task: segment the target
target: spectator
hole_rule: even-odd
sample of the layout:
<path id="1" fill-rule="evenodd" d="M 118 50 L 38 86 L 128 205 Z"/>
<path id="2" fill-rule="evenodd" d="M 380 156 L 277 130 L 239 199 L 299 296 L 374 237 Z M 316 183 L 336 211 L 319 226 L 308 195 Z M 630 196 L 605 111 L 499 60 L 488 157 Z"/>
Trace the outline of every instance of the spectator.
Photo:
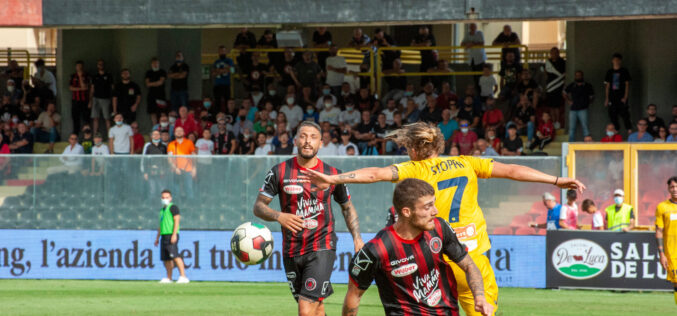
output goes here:
<path id="1" fill-rule="evenodd" d="M 426 108 L 428 108 L 428 102 L 429 98 L 427 97 L 431 96 L 436 100 L 438 96 L 434 91 L 434 86 L 432 82 L 427 82 L 423 87 L 423 91 L 418 95 L 414 97 L 414 100 L 418 106 L 419 111 L 425 111 Z"/>
<path id="2" fill-rule="evenodd" d="M 501 154 L 505 156 L 518 156 L 522 155 L 523 149 L 523 143 L 521 138 L 517 134 L 517 127 L 514 125 L 510 125 L 507 130 L 507 137 L 503 140 Z"/>
<path id="3" fill-rule="evenodd" d="M 257 112 L 256 118 L 256 122 L 254 124 L 253 128 L 256 133 L 263 132 L 265 132 L 268 127 L 274 127 L 274 123 L 271 119 L 267 111 L 265 110 L 261 110 L 263 111 Z"/>
<path id="4" fill-rule="evenodd" d="M 556 130 L 558 129 L 561 122 L 559 114 L 560 114 L 563 108 L 563 90 L 565 82 L 566 64 L 563 58 L 561 58 L 559 49 L 553 46 L 550 50 L 550 57 L 545 62 L 543 69 L 547 76 L 545 88 L 546 104 L 555 123 Z"/>
<path id="5" fill-rule="evenodd" d="M 5 142 L 4 141 L 2 132 L 0 132 L 0 154 L 10 154 L 9 144 Z M 5 159 L 0 159 L 0 166 L 4 167 L 9 161 Z M 1 167 L 0 170 L 2 169 Z"/>
<path id="6" fill-rule="evenodd" d="M 304 114 L 303 115 L 303 121 L 312 121 L 316 123 L 320 122 L 319 121 L 320 114 L 315 111 L 315 107 L 312 105 L 306 105 L 306 110 Z"/>
<path id="7" fill-rule="evenodd" d="M 585 136 L 583 140 L 584 143 L 592 143 L 594 142 L 594 138 L 593 140 L 592 136 L 588 135 L 589 136 Z"/>
<path id="8" fill-rule="evenodd" d="M 606 136 L 601 139 L 601 142 L 622 142 L 623 140 L 620 134 L 618 134 L 615 128 L 613 123 L 608 123 L 606 129 Z"/>
<path id="9" fill-rule="evenodd" d="M 123 115 L 118 113 L 114 117 L 115 126 L 111 127 L 108 134 L 109 148 L 110 153 L 117 155 L 121 155 L 134 154 L 134 141 L 133 132 L 130 126 L 124 123 L 123 119 Z"/>
<path id="10" fill-rule="evenodd" d="M 170 124 L 168 115 L 164 113 L 161 113 L 159 119 L 159 123 L 153 126 L 151 130 L 156 130 L 160 132 L 160 134 L 165 131 L 169 132 L 170 138 L 173 138 L 174 124 Z"/>
<path id="11" fill-rule="evenodd" d="M 43 101 L 46 100 L 56 98 L 57 92 L 56 79 L 52 72 L 46 69 L 45 63 L 43 59 L 38 59 L 35 63 L 36 71 L 31 78 L 31 80 L 36 90 L 37 95 L 39 95 Z"/>
<path id="12" fill-rule="evenodd" d="M 633 133 L 628 136 L 628 142 L 651 142 L 653 141 L 653 137 L 651 135 L 647 130 L 648 124 L 646 119 L 640 119 L 637 124 L 638 131 Z"/>
<path id="13" fill-rule="evenodd" d="M 278 48 L 278 44 L 277 42 L 276 35 L 271 29 L 266 29 L 263 34 L 260 38 L 257 44 L 257 48 L 270 49 Z M 283 54 L 279 52 L 268 52 L 267 54 L 270 65 L 278 64 L 283 58 Z"/>
<path id="14" fill-rule="evenodd" d="M 27 128 L 26 124 L 24 122 L 20 122 L 16 124 L 16 132 L 11 133 L 8 138 L 9 144 L 9 148 L 12 153 L 19 154 L 29 154 L 33 153 L 33 137 Z"/>
<path id="15" fill-rule="evenodd" d="M 606 226 L 605 219 L 606 221 L 606 215 L 603 210 L 598 210 L 594 202 L 589 199 L 585 199 L 582 203 L 581 210 L 584 212 L 592 215 L 592 222 L 591 226 L 592 230 L 604 230 Z"/>
<path id="16" fill-rule="evenodd" d="M 458 106 L 457 101 L 451 100 L 448 102 L 450 113 L 452 119 L 457 120 L 460 110 Z"/>
<path id="17" fill-rule="evenodd" d="M 363 64 L 369 64 L 369 50 L 363 48 L 369 48 L 369 44 L 371 43 L 371 39 L 365 34 L 363 32 L 361 28 L 357 28 L 353 30 L 353 35 L 347 46 L 354 48 L 358 50 L 362 50 L 364 57 Z"/>
<path id="18" fill-rule="evenodd" d="M 520 95 L 525 95 L 530 100 L 532 105 L 536 108 L 538 108 L 540 96 L 540 89 L 538 85 L 532 78 L 530 70 L 525 68 L 518 74 L 519 80 L 515 85 L 514 90 Z M 550 116 L 555 117 L 551 114 L 554 113 L 555 109 L 549 107 L 548 112 L 552 115 Z M 518 101 L 518 96 L 514 96 L 513 104 L 517 99 Z M 557 109 L 558 116 L 559 114 L 559 106 Z"/>
<path id="19" fill-rule="evenodd" d="M 171 138 L 170 139 L 170 135 L 168 131 L 162 131 L 161 134 L 161 143 L 166 146 L 168 146 L 171 141 L 173 137 Z"/>
<path id="20" fill-rule="evenodd" d="M 313 48 L 329 48 L 336 45 L 332 43 L 333 38 L 331 32 L 328 31 L 326 27 L 317 27 L 312 36 Z M 319 52 L 317 55 L 318 63 L 323 70 L 328 64 L 327 60 L 331 53 Z M 329 73 L 327 77 L 329 79 Z"/>
<path id="21" fill-rule="evenodd" d="M 222 155 L 231 155 L 235 154 L 238 150 L 239 141 L 232 132 L 228 130 L 224 119 L 218 121 L 217 126 L 217 133 L 215 133 L 213 137 L 215 142 L 216 153 Z"/>
<path id="22" fill-rule="evenodd" d="M 210 130 L 205 129 L 202 134 L 202 138 L 198 139 L 195 145 L 197 152 L 197 156 L 210 156 L 214 154 L 215 147 Z"/>
<path id="23" fill-rule="evenodd" d="M 319 123 L 325 122 L 329 122 L 332 126 L 338 126 L 339 122 L 339 117 L 342 111 L 332 103 L 332 96 L 328 95 L 323 96 L 324 102 L 324 109 L 320 112 L 319 117 Z"/>
<path id="24" fill-rule="evenodd" d="M 429 30 L 428 26 L 420 26 L 419 31 L 412 41 L 411 46 L 428 47 L 432 46 L 436 46 L 436 41 L 434 36 Z M 419 69 L 419 72 L 427 72 L 427 70 L 435 66 L 437 62 L 437 55 L 435 50 L 429 49 L 424 50 L 420 50 L 421 61 Z M 431 79 L 428 77 L 421 77 L 421 83 L 426 83 Z"/>
<path id="25" fill-rule="evenodd" d="M 441 109 L 437 107 L 436 102 L 436 98 L 431 95 L 427 97 L 427 109 L 423 110 L 420 114 L 420 120 L 424 122 L 430 123 L 437 124 L 442 120 L 442 113 Z"/>
<path id="26" fill-rule="evenodd" d="M 376 101 L 373 95 L 370 94 L 368 89 L 366 88 L 361 88 L 359 91 L 358 95 L 356 98 L 357 106 L 358 104 L 358 109 L 361 111 L 367 110 L 368 111 L 372 111 L 374 107 L 374 105 Z"/>
<path id="27" fill-rule="evenodd" d="M 487 129 L 485 133 L 485 137 L 490 146 L 498 153 L 502 152 L 501 151 L 501 140 L 497 137 L 496 132 L 496 130 L 492 129 Z"/>
<path id="28" fill-rule="evenodd" d="M 134 142 L 133 143 L 133 148 L 134 154 L 142 154 L 143 152 L 144 144 L 145 140 L 143 136 L 139 131 L 139 126 L 138 122 L 135 121 L 130 124 L 131 130 L 132 128 Z"/>
<path id="29" fill-rule="evenodd" d="M 654 104 L 649 104 L 647 107 L 647 115 L 648 115 L 645 119 L 647 122 L 648 126 L 647 130 L 652 137 L 657 138 L 660 127 L 665 128 L 665 123 L 662 118 L 656 116 L 657 110 L 657 106 Z"/>
<path id="30" fill-rule="evenodd" d="M 359 154 L 354 146 L 350 146 L 346 148 L 346 156 L 355 156 L 359 155 Z"/>
<path id="31" fill-rule="evenodd" d="M 68 140 L 68 144 L 65 148 L 59 160 L 63 163 L 63 166 L 54 166 L 47 169 L 47 174 L 52 174 L 64 172 L 73 173 L 77 172 L 82 166 L 82 158 L 72 156 L 84 155 L 84 150 L 82 146 L 78 143 L 78 138 L 76 133 L 70 133 Z"/>
<path id="32" fill-rule="evenodd" d="M 455 93 L 451 91 L 450 84 L 447 82 L 443 82 L 441 91 L 437 98 L 436 103 L 437 107 L 441 109 L 441 110 L 450 108 L 450 102 L 454 102 L 454 104 L 458 101 L 458 97 Z"/>
<path id="33" fill-rule="evenodd" d="M 101 58 L 97 62 L 97 71 L 92 78 L 89 101 L 89 107 L 91 110 L 91 114 L 93 130 L 95 133 L 99 133 L 99 118 L 103 118 L 106 126 L 106 130 L 109 130 L 111 126 L 110 121 L 111 105 L 113 94 L 113 76 L 105 70 L 104 62 Z"/>
<path id="34" fill-rule="evenodd" d="M 560 229 L 560 215 L 562 207 L 558 202 L 557 204 L 555 197 L 550 193 L 547 192 L 543 194 L 543 202 L 548 211 L 547 212 L 547 219 L 546 223 L 540 223 L 530 222 L 529 225 L 530 227 L 545 228 L 548 230 L 556 230 Z"/>
<path id="35" fill-rule="evenodd" d="M 677 122 L 671 122 L 669 126 L 669 134 L 666 139 L 666 142 L 677 142 Z"/>
<path id="36" fill-rule="evenodd" d="M 666 128 L 664 127 L 660 127 L 659 130 L 658 135 L 654 140 L 654 142 L 661 143 L 665 143 L 667 140 L 668 133 Z"/>
<path id="37" fill-rule="evenodd" d="M 432 73 L 444 74 L 453 72 L 453 69 L 450 68 L 447 61 L 443 59 L 439 59 L 437 62 L 437 67 L 430 68 L 427 72 Z M 438 91 L 441 87 L 443 82 L 452 82 L 453 78 L 451 75 L 437 75 L 432 77 L 430 81 Z"/>
<path id="38" fill-rule="evenodd" d="M 485 139 L 481 139 L 477 140 L 477 148 L 475 149 L 479 149 L 480 153 L 480 156 L 487 157 L 499 156 L 499 155 L 489 144 Z"/>
<path id="39" fill-rule="evenodd" d="M 295 85 L 301 86 L 294 72 L 294 67 L 298 62 L 294 52 L 291 48 L 286 48 L 284 52 L 283 60 L 278 64 L 274 66 L 275 73 L 275 77 L 279 80 L 278 84 L 282 87 L 297 86 Z"/>
<path id="40" fill-rule="evenodd" d="M 12 102 L 10 97 L 6 95 L 5 94 L 2 98 L 2 102 L 0 104 L 0 122 L 6 122 L 11 121 L 12 116 L 20 114 L 19 113 L 19 109 L 17 104 L 13 103 Z"/>
<path id="41" fill-rule="evenodd" d="M 295 96 L 292 94 L 287 94 L 286 102 L 280 109 L 279 113 L 284 113 L 287 120 L 288 125 L 292 130 L 296 130 L 296 128 L 303 118 L 303 111 L 301 107 L 295 103 Z"/>
<path id="42" fill-rule="evenodd" d="M 179 127 L 183 129 L 184 135 L 195 134 L 201 134 L 201 128 L 199 124 L 195 119 L 193 114 L 188 113 L 188 108 L 185 106 L 181 106 L 178 110 L 179 114 L 179 118 L 175 121 L 174 126 L 174 134 L 176 137 L 176 131 Z"/>
<path id="43" fill-rule="evenodd" d="M 420 113 L 418 106 L 415 102 L 413 98 L 407 98 L 407 103 L 403 117 L 407 124 L 409 124 L 414 123 L 419 121 Z"/>
<path id="44" fill-rule="evenodd" d="M 396 107 L 396 103 L 394 99 L 387 99 L 386 104 L 386 109 L 382 110 L 381 113 L 385 115 L 386 123 L 386 124 L 391 125 L 394 123 L 394 116 L 398 111 Z"/>
<path id="45" fill-rule="evenodd" d="M 326 98 L 328 97 L 334 107 L 337 103 L 337 98 L 333 95 L 331 91 L 331 87 L 327 84 L 323 84 L 325 85 L 322 85 L 321 94 L 317 99 L 315 103 L 317 109 L 320 111 L 325 108 Z M 304 87 L 304 91 L 306 90 L 310 90 L 310 87 Z"/>
<path id="46" fill-rule="evenodd" d="M 169 69 L 168 78 L 172 79 L 170 85 L 170 97 L 173 111 L 182 106 L 188 106 L 188 82 L 189 66 L 184 61 L 184 56 L 181 51 L 177 51 L 175 55 L 175 62 Z"/>
<path id="47" fill-rule="evenodd" d="M 375 28 L 371 43 L 375 52 L 377 48 L 384 48 L 389 47 L 396 46 L 394 39 L 381 28 Z M 382 53 L 382 70 L 386 70 L 392 67 L 394 60 L 400 57 L 401 52 L 396 50 L 383 50 Z"/>
<path id="48" fill-rule="evenodd" d="M 351 87 L 349 83 L 345 82 L 341 85 L 341 89 L 340 94 L 337 99 L 337 105 L 344 107 L 348 104 L 354 104 L 356 96 L 351 91 Z"/>
<path id="49" fill-rule="evenodd" d="M 141 166 L 141 171 L 144 175 L 144 180 L 149 182 L 149 194 L 158 194 L 162 190 L 162 186 L 165 181 L 165 173 L 166 167 L 164 163 L 162 163 L 167 161 L 158 157 L 146 157 L 150 156 L 167 155 L 167 146 L 161 142 L 161 134 L 158 130 L 151 131 L 151 141 L 145 144 L 143 150 L 143 156 Z"/>
<path id="50" fill-rule="evenodd" d="M 21 109 L 23 110 L 18 115 L 19 120 L 29 127 L 33 127 L 30 125 L 34 124 L 34 121 L 37 120 L 38 116 L 39 113 L 36 113 L 30 109 L 34 108 L 38 110 L 40 109 L 39 105 L 36 105 L 39 103 L 36 103 L 31 105 L 27 104 L 23 104 Z"/>
<path id="51" fill-rule="evenodd" d="M 267 71 L 271 68 L 268 65 L 260 62 L 260 56 L 258 52 L 254 52 L 252 55 L 252 60 L 250 64 L 246 68 L 242 68 L 242 82 L 246 90 L 250 92 L 259 96 L 263 96 L 260 93 L 261 89 L 265 84 L 266 80 L 266 76 L 271 74 Z"/>
<path id="52" fill-rule="evenodd" d="M 18 104 L 22 98 L 23 94 L 23 90 L 15 88 L 17 85 L 14 80 L 10 79 L 7 79 L 6 84 L 6 91 L 3 95 L 3 96 L 7 96 L 9 99 L 9 103 L 16 104 Z"/>
<path id="53" fill-rule="evenodd" d="M 54 146 L 55 142 L 59 140 L 59 135 L 56 128 L 59 126 L 61 118 L 60 114 L 56 113 L 55 108 L 55 103 L 51 100 L 47 105 L 46 111 L 41 113 L 36 121 L 34 126 L 30 130 L 35 142 L 44 143 L 49 142 L 48 148 L 44 153 L 53 153 Z"/>
<path id="54" fill-rule="evenodd" d="M 538 130 L 536 134 L 534 142 L 530 146 L 530 151 L 537 147 L 542 151 L 546 145 L 550 143 L 554 139 L 555 135 L 555 130 L 552 122 L 550 119 L 550 115 L 545 111 L 542 116 L 542 122 L 539 123 Z"/>
<path id="55" fill-rule="evenodd" d="M 632 230 L 635 226 L 635 216 L 633 207 L 629 204 L 624 203 L 624 192 L 621 188 L 614 191 L 614 203 L 605 209 L 607 225 L 607 230 L 614 231 L 621 231 L 626 232 Z"/>
<path id="56" fill-rule="evenodd" d="M 465 47 L 467 51 L 468 57 L 468 63 L 473 71 L 480 71 L 483 67 L 486 60 L 486 56 L 485 49 L 481 46 L 484 46 L 484 39 L 482 31 L 477 30 L 477 25 L 474 23 L 469 23 L 468 26 L 468 31 L 463 38 L 461 45 Z"/>
<path id="57" fill-rule="evenodd" d="M 392 67 L 383 71 L 384 74 L 393 75 L 384 77 L 386 83 L 388 88 L 387 92 L 383 98 L 387 100 L 392 98 L 393 99 L 401 99 L 407 87 L 407 77 L 400 75 L 406 72 L 402 65 L 402 62 L 400 58 L 395 58 L 392 62 Z"/>
<path id="58" fill-rule="evenodd" d="M 308 51 L 304 51 L 302 61 L 296 64 L 294 68 L 295 75 L 298 81 L 297 86 L 302 87 L 311 87 L 311 90 L 315 90 L 317 86 L 317 82 L 322 78 L 323 74 L 322 68 L 316 63 L 312 59 L 313 52 Z"/>
<path id="59" fill-rule="evenodd" d="M 351 102 L 345 104 L 345 110 L 340 113 L 339 120 L 339 124 L 347 125 L 351 127 L 355 127 L 356 125 L 360 123 L 360 115 L 359 111 L 355 110 L 355 105 Z"/>
<path id="60" fill-rule="evenodd" d="M 106 156 L 111 155 L 109 151 L 108 146 L 103 143 L 103 138 L 101 133 L 95 133 L 93 138 L 94 142 L 91 151 L 91 156 Z M 90 175 L 99 176 L 103 175 L 105 161 L 102 158 L 98 157 L 96 158 L 92 158 L 91 163 L 91 171 Z"/>
<path id="61" fill-rule="evenodd" d="M 337 155 L 342 156 L 347 156 L 347 150 L 350 148 L 354 149 L 356 153 L 358 152 L 357 147 L 358 149 L 357 145 L 351 142 L 351 137 L 352 135 L 350 131 L 351 130 L 345 129 L 341 132 L 340 138 L 341 140 L 337 150 Z"/>
<path id="62" fill-rule="evenodd" d="M 506 53 L 505 62 L 503 63 L 499 72 L 500 80 L 500 97 L 506 100 L 513 100 L 513 91 L 520 75 L 522 72 L 522 66 L 515 59 L 515 53 L 511 51 Z"/>
<path id="63" fill-rule="evenodd" d="M 83 147 L 85 154 L 89 154 L 88 155 L 92 153 L 92 148 L 94 144 L 93 134 L 91 128 L 87 123 L 85 126 L 84 124 L 82 131 L 81 130 L 80 142 L 79 142 Z M 143 142 L 143 137 L 142 140 Z"/>
<path id="64" fill-rule="evenodd" d="M 330 86 L 333 94 L 337 97 L 340 93 L 341 87 L 344 81 L 344 77 L 348 72 L 347 64 L 344 56 L 337 56 L 338 48 L 335 44 L 331 44 L 329 48 L 329 52 L 330 58 L 325 56 L 326 64 L 326 84 Z M 320 61 L 320 54 L 318 54 L 318 61 Z M 324 68 L 322 64 L 319 65 Z"/>
<path id="65" fill-rule="evenodd" d="M 237 34 L 233 47 L 239 51 L 239 55 L 237 58 L 237 63 L 240 68 L 247 68 L 251 63 L 251 58 L 252 54 L 250 52 L 246 52 L 247 49 L 256 47 L 257 42 L 254 34 L 245 27 Z"/>
<path id="66" fill-rule="evenodd" d="M 90 117 L 88 103 L 89 105 L 89 92 L 91 80 L 88 74 L 84 70 L 84 61 L 78 60 L 75 65 L 76 72 L 71 75 L 69 89 L 72 93 L 71 104 L 71 112 L 73 127 L 73 131 L 77 132 L 81 129 L 81 125 L 88 121 Z"/>
<path id="67" fill-rule="evenodd" d="M 459 111 L 458 115 L 458 119 L 466 119 L 469 123 L 469 128 L 476 132 L 480 132 L 480 125 L 481 123 L 480 118 L 480 114 L 475 110 L 472 96 L 468 95 L 464 97 L 463 106 Z"/>
<path id="68" fill-rule="evenodd" d="M 219 111 L 224 111 L 226 103 L 230 98 L 231 74 L 234 69 L 234 63 L 232 59 L 227 56 L 227 48 L 221 44 L 218 48 L 218 59 L 212 64 L 211 74 L 213 78 L 213 96 L 215 105 L 212 109 L 212 113 L 215 113 Z"/>
<path id="69" fill-rule="evenodd" d="M 567 205 L 562 205 L 560 215 L 559 222 L 560 228 L 565 229 L 569 229 L 574 230 L 579 227 L 577 223 L 578 213 L 578 207 L 575 202 L 577 198 L 577 192 L 574 190 L 567 190 L 566 196 L 567 200 Z"/>
<path id="70" fill-rule="evenodd" d="M 468 120 L 466 119 L 460 119 L 460 132 L 455 133 L 452 139 L 452 147 L 458 146 L 460 155 L 471 155 L 473 147 L 478 138 L 477 134 L 473 131 L 470 130 Z"/>
<path id="71" fill-rule="evenodd" d="M 476 157 L 481 157 L 482 155 L 482 153 L 480 149 L 478 148 L 473 148 L 471 154 L 471 156 Z"/>
<path id="72" fill-rule="evenodd" d="M 17 86 L 19 86 L 22 84 L 24 73 L 24 69 L 17 64 L 19 63 L 15 60 L 13 59 L 11 60 L 10 60 L 7 68 L 5 72 L 6 76 Z"/>
<path id="73" fill-rule="evenodd" d="M 495 101 L 493 97 L 487 97 L 486 102 L 486 106 L 487 110 L 484 114 L 482 120 L 482 126 L 486 129 L 502 130 L 505 123 L 505 119 L 501 110 L 495 107 Z"/>
<path id="74" fill-rule="evenodd" d="M 273 154 L 276 155 L 292 155 L 294 147 L 290 144 L 289 139 L 289 137 L 287 133 L 282 133 L 279 138 L 279 146 L 276 146 L 274 151 Z"/>
<path id="75" fill-rule="evenodd" d="M 160 68 L 160 64 L 157 58 L 153 57 L 150 62 L 151 68 L 145 72 L 145 85 L 148 89 L 147 102 L 147 111 L 150 115 L 153 124 L 157 124 L 158 116 L 169 111 L 168 105 L 166 101 L 165 92 L 165 82 L 167 78 L 167 74 L 164 70 Z"/>
<path id="76" fill-rule="evenodd" d="M 112 102 L 113 112 L 114 113 L 122 115 L 126 123 L 130 123 L 136 120 L 136 112 L 141 100 L 141 91 L 138 85 L 130 79 L 130 72 L 127 68 L 121 69 L 121 82 L 115 85 Z"/>
<path id="77" fill-rule="evenodd" d="M 520 64 L 520 51 L 518 47 L 508 47 L 510 46 L 521 45 L 521 42 L 516 32 L 512 32 L 511 26 L 506 24 L 503 28 L 503 32 L 502 32 L 496 37 L 492 43 L 493 46 L 503 46 L 501 54 L 502 63 L 507 62 L 508 53 L 511 52 L 514 54 L 516 64 Z"/>
<path id="78" fill-rule="evenodd" d="M 562 94 L 567 105 L 570 105 L 569 120 L 569 142 L 573 142 L 575 139 L 575 134 L 578 121 L 580 121 L 581 126 L 584 137 L 590 135 L 588 127 L 588 109 L 594 97 L 594 91 L 592 85 L 584 81 L 584 75 L 582 71 L 579 70 L 575 72 L 574 81 L 565 88 Z"/>
<path id="79" fill-rule="evenodd" d="M 403 92 L 403 96 L 399 101 L 400 107 L 405 109 L 407 108 L 408 100 L 414 97 L 415 88 L 413 84 L 409 83 L 405 86 L 405 90 Z"/>
<path id="80" fill-rule="evenodd" d="M 259 156 L 264 155 L 269 155 L 273 154 L 273 149 L 271 145 L 266 142 L 266 137 L 265 133 L 258 133 L 256 134 L 257 146 L 253 154 Z"/>
<path id="81" fill-rule="evenodd" d="M 484 64 L 482 67 L 482 71 L 483 73 L 478 80 L 478 84 L 480 88 L 480 96 L 483 102 L 489 96 L 493 97 L 498 90 L 498 84 L 492 72 L 492 64 Z"/>
<path id="82" fill-rule="evenodd" d="M 605 78 L 605 101 L 604 103 L 608 110 L 609 117 L 616 130 L 620 129 L 618 118 L 620 116 L 623 120 L 625 126 L 629 135 L 632 131 L 632 122 L 631 124 L 628 102 L 628 97 L 630 86 L 631 77 L 627 69 L 622 66 L 622 55 L 618 53 L 615 53 L 612 58 L 612 68 L 607 71 Z"/>
<path id="83" fill-rule="evenodd" d="M 387 154 L 391 154 L 397 149 L 395 143 L 386 139 L 386 135 L 393 129 L 392 126 L 387 124 L 385 114 L 379 113 L 377 117 L 377 120 L 374 126 L 374 132 L 376 137 L 374 141 L 374 144 L 376 151 L 370 154 L 376 155 L 380 153 Z"/>
<path id="84" fill-rule="evenodd" d="M 453 135 L 456 130 L 458 130 L 458 122 L 451 119 L 451 112 L 448 108 L 442 111 L 442 122 L 439 123 L 438 126 L 444 136 L 446 146 L 444 147 L 448 149 L 451 144 Z"/>
<path id="85" fill-rule="evenodd" d="M 197 174 L 193 158 L 180 157 L 174 158 L 170 157 L 168 160 L 172 171 L 176 174 L 176 185 L 187 199 L 192 199 L 194 195 L 193 186 L 193 182 Z M 183 128 L 179 126 L 175 129 L 174 133 L 176 139 L 167 145 L 167 154 L 170 156 L 182 156 L 195 155 L 196 149 L 193 142 L 189 139 L 185 138 L 186 134 Z"/>
<path id="86" fill-rule="evenodd" d="M 357 141 L 358 148 L 360 149 L 360 153 L 364 154 L 370 142 L 375 139 L 374 126 L 371 121 L 371 112 L 364 110 L 361 114 L 361 122 L 357 125 L 355 130 L 353 130 L 354 136 Z"/>
<path id="87" fill-rule="evenodd" d="M 333 156 L 337 156 L 338 154 L 338 146 L 332 142 L 332 137 L 331 132 L 327 131 L 323 131 L 322 134 L 322 145 L 320 149 L 318 150 L 317 155 L 318 157 Z"/>
<path id="88" fill-rule="evenodd" d="M 238 146 L 239 154 L 244 155 L 253 155 L 256 148 L 255 137 L 252 137 L 252 132 L 250 128 L 244 128 L 239 135 L 239 144 Z"/>

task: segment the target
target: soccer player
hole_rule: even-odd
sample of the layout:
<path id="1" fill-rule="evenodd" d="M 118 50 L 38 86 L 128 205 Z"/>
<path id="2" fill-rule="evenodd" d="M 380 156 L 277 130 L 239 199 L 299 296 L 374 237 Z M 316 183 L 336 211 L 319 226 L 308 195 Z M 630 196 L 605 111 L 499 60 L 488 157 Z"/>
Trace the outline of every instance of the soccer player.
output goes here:
<path id="1" fill-rule="evenodd" d="M 181 274 L 176 283 L 190 283 L 185 274 L 184 264 L 178 249 L 180 215 L 178 206 L 172 203 L 172 193 L 168 190 L 163 190 L 161 194 L 161 198 L 163 205 L 160 215 L 160 224 L 154 244 L 157 248 L 159 242 L 161 241 L 160 255 L 167 272 L 167 277 L 162 279 L 159 283 L 172 283 L 172 269 L 176 266 Z"/>
<path id="2" fill-rule="evenodd" d="M 321 127 L 314 122 L 304 121 L 299 126 L 295 141 L 299 152 L 296 156 L 275 166 L 268 172 L 253 209 L 254 214 L 263 220 L 279 222 L 282 228 L 283 240 L 283 262 L 286 274 L 292 293 L 298 304 L 298 315 L 325 315 L 323 300 L 333 293 L 330 279 L 336 257 L 336 244 L 335 221 L 331 206 L 331 196 L 341 206 L 343 217 L 352 236 L 356 253 L 364 245 L 359 232 L 359 221 L 347 188 L 344 184 L 328 186 L 326 190 L 311 192 L 312 184 L 300 182 L 297 178 L 302 170 L 312 170 L 329 175 L 340 174 L 339 170 L 326 164 L 316 157 L 321 144 Z M 268 207 L 274 196 L 280 194 L 280 211 L 276 211 Z"/>
<path id="3" fill-rule="evenodd" d="M 667 281 L 672 282 L 674 286 L 674 295 L 676 305 L 677 303 L 677 176 L 669 178 L 667 182 L 670 198 L 658 204 L 655 215 L 656 221 L 656 236 L 659 254 L 660 254 L 660 263 L 667 272 Z"/>
<path id="4" fill-rule="evenodd" d="M 464 244 L 483 275 L 486 299 L 497 308 L 498 287 L 488 258 L 483 254 L 491 248 L 487 232 L 485 219 L 477 201 L 478 188 L 477 178 L 506 178 L 520 181 L 548 183 L 567 189 L 586 189 L 583 184 L 574 179 L 551 176 L 525 166 L 499 163 L 491 159 L 484 159 L 468 156 L 438 157 L 444 148 L 444 137 L 437 126 L 421 122 L 408 125 L 393 132 L 387 137 L 406 149 L 411 161 L 380 168 L 365 168 L 336 175 L 327 175 L 309 170 L 303 171 L 304 175 L 301 179 L 310 181 L 317 186 L 317 190 L 325 189 L 332 185 L 347 183 L 372 183 L 382 181 L 398 182 L 408 178 L 422 179 L 432 185 L 435 190 L 436 206 L 439 211 L 438 216 L 445 220 L 454 228 L 460 242 Z M 464 271 L 452 264 L 458 287 L 458 294 L 461 305 L 467 315 L 478 315 L 474 310 L 474 303 L 471 291 L 465 280 Z"/>
<path id="5" fill-rule="evenodd" d="M 435 206 L 435 190 L 427 182 L 416 179 L 406 179 L 396 186 L 393 196 L 393 204 L 398 216 L 394 224 L 383 229 L 356 254 L 349 267 L 350 280 L 343 307 L 343 316 L 356 315 L 361 297 L 375 279 L 386 315 L 459 315 L 455 274 L 442 255 L 448 256 L 464 273 L 474 298 L 474 310 L 485 316 L 492 314 L 494 307 L 486 301 L 481 273 L 448 223 L 436 216 L 438 212 Z"/>

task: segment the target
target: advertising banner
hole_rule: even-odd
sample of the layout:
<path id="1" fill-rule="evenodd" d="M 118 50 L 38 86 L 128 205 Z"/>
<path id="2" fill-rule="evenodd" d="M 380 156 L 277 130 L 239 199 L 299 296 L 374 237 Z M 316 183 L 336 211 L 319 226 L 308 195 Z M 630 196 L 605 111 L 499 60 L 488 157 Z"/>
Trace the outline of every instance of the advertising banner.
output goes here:
<path id="1" fill-rule="evenodd" d="M 562 287 L 575 288 L 623 289 L 632 290 L 672 290 L 672 284 L 666 282 L 666 272 L 660 264 L 657 249 L 654 232 L 607 232 L 563 231 L 547 231 L 547 249 L 547 288 L 554 288 Z"/>
<path id="2" fill-rule="evenodd" d="M 0 278 L 56 279 L 158 280 L 166 274 L 160 258 L 159 248 L 154 246 L 156 231 L 87 230 L 0 230 Z M 187 275 L 191 280 L 204 281 L 286 282 L 281 253 L 281 234 L 273 231 L 274 251 L 271 257 L 260 265 L 248 266 L 238 262 L 230 250 L 231 231 L 181 231 L 179 238 L 179 250 L 184 259 Z M 499 286 L 518 287 L 545 287 L 544 261 L 545 243 L 543 236 L 492 236 L 493 248 L 487 253 L 495 272 Z M 347 269 L 354 250 L 350 233 L 338 233 L 337 256 L 331 281 L 335 283 L 348 283 Z M 375 235 L 364 233 L 363 240 L 369 241 Z"/>

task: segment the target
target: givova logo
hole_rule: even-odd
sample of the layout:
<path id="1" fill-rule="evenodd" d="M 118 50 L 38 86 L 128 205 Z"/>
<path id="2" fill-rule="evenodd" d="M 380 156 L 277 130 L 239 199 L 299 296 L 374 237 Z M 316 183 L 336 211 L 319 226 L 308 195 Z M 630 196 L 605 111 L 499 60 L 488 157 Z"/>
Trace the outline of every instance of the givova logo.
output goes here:
<path id="1" fill-rule="evenodd" d="M 552 263 L 554 267 L 558 272 L 566 277 L 573 279 L 581 280 L 593 278 L 603 272 L 607 266 L 609 261 L 606 251 L 596 243 L 585 239 L 574 239 L 563 242 L 556 247 L 552 255 Z"/>

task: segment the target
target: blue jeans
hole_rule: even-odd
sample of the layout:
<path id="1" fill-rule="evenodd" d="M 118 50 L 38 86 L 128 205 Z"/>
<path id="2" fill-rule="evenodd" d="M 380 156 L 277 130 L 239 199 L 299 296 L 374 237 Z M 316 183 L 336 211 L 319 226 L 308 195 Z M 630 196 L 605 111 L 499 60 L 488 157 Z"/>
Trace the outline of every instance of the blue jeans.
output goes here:
<path id="1" fill-rule="evenodd" d="M 171 91 L 170 102 L 171 102 L 172 110 L 177 111 L 182 106 L 188 106 L 188 92 L 186 91 Z"/>
<path id="2" fill-rule="evenodd" d="M 575 136 L 577 124 L 577 121 L 580 121 L 584 137 L 589 136 L 588 123 L 588 109 L 584 109 L 582 110 L 571 110 L 569 114 L 569 142 L 575 141 Z"/>
<path id="3" fill-rule="evenodd" d="M 49 142 L 50 143 L 54 143 L 59 140 L 59 135 L 55 127 L 51 127 L 49 131 L 44 131 L 43 129 L 34 127 L 30 129 L 31 134 L 34 136 L 34 141 L 36 142 L 45 143 Z"/>

